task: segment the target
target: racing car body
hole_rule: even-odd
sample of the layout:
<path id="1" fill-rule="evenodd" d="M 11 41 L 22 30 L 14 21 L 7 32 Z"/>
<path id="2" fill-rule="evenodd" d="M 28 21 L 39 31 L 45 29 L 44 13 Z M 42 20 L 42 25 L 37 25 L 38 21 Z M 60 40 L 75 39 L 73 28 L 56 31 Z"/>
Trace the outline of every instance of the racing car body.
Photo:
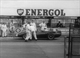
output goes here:
<path id="1" fill-rule="evenodd" d="M 61 36 L 61 31 L 57 30 L 59 29 L 49 28 L 45 29 L 44 31 L 40 30 L 40 28 L 38 28 L 37 33 L 37 38 L 40 39 L 47 39 L 52 40 L 56 38 L 57 37 Z M 23 38 L 24 39 L 26 35 L 26 34 L 25 30 L 21 30 L 21 27 L 20 29 L 17 29 L 22 31 L 19 31 L 18 36 Z"/>

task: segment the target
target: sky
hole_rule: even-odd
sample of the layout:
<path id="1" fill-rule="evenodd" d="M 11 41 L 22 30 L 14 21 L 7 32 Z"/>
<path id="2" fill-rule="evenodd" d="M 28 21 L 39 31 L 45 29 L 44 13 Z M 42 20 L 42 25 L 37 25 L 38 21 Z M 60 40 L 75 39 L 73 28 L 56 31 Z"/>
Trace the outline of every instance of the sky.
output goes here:
<path id="1" fill-rule="evenodd" d="M 64 11 L 66 14 L 66 16 L 80 16 L 80 0 L 0 0 L 0 15 L 19 15 L 17 13 L 17 9 L 21 8 L 24 9 L 64 9 Z"/>

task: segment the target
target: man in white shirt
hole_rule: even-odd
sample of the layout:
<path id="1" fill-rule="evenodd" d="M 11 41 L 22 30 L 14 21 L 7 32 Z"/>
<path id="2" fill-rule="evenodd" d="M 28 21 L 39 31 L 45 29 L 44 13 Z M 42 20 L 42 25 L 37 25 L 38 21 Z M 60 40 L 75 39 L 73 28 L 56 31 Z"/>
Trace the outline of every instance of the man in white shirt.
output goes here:
<path id="1" fill-rule="evenodd" d="M 9 29 L 12 34 L 15 30 L 15 26 L 13 21 L 12 19 L 9 23 L 10 25 L 10 29 Z"/>
<path id="2" fill-rule="evenodd" d="M 36 24 L 33 19 L 30 24 L 31 32 L 33 35 L 36 41 L 37 41 L 37 36 L 36 34 L 37 28 Z"/>
<path id="3" fill-rule="evenodd" d="M 26 31 L 26 36 L 25 41 L 29 41 L 27 40 L 32 39 L 30 27 L 30 23 L 28 22 L 29 23 L 25 23 L 23 26 L 24 29 L 25 27 Z"/>
<path id="4" fill-rule="evenodd" d="M 7 24 L 2 24 L 4 25 L 1 25 L 2 34 L 3 38 L 5 36 L 7 36 L 7 29 L 8 29 L 6 25 Z"/>
<path id="5" fill-rule="evenodd" d="M 38 25 L 40 26 L 42 31 L 43 31 L 48 28 L 47 27 L 47 26 L 44 20 L 43 22 Z"/>

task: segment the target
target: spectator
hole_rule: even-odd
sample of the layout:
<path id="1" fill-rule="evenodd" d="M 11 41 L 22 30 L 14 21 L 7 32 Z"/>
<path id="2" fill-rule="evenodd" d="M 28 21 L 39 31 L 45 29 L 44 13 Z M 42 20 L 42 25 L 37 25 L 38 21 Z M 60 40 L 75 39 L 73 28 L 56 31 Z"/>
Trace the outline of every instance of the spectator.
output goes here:
<path id="1" fill-rule="evenodd" d="M 80 27 L 80 23 L 78 19 L 75 19 L 75 25 L 74 26 L 78 28 Z"/>
<path id="2" fill-rule="evenodd" d="M 58 22 L 56 27 L 63 27 L 63 23 L 62 25 L 61 21 Z"/>

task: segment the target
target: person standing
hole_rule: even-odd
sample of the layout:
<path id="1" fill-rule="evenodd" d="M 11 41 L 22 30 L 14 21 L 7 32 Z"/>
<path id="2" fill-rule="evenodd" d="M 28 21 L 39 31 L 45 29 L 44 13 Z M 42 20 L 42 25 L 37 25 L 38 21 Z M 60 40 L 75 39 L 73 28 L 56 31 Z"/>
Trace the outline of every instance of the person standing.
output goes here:
<path id="1" fill-rule="evenodd" d="M 11 20 L 10 23 L 10 32 L 13 33 L 14 33 L 15 28 L 13 20 Z"/>
<path id="2" fill-rule="evenodd" d="M 23 28 L 27 29 L 26 30 L 26 34 L 25 41 L 28 41 L 30 39 L 31 40 L 32 39 L 30 27 L 30 22 L 26 23 L 23 25 Z"/>
<path id="3" fill-rule="evenodd" d="M 44 20 L 43 22 L 38 25 L 40 26 L 42 31 L 46 30 L 47 29 L 47 25 L 46 24 Z"/>
<path id="4" fill-rule="evenodd" d="M 3 24 L 1 27 L 2 33 L 3 38 L 4 37 L 7 36 L 7 28 L 6 24 Z"/>
<path id="5" fill-rule="evenodd" d="M 34 37 L 37 42 L 37 37 L 36 33 L 37 29 L 36 22 L 35 24 L 34 20 L 31 20 L 30 25 L 31 30 L 31 34 L 33 34 Z M 31 37 L 32 37 L 33 36 L 31 36 Z"/>

